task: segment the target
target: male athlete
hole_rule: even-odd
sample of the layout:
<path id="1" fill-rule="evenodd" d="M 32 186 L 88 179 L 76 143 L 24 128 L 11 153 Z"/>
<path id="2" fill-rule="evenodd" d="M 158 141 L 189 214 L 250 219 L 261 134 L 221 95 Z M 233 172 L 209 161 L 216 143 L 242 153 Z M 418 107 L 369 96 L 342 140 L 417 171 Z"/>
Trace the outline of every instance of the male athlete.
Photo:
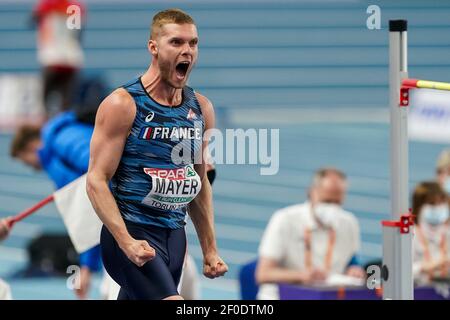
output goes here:
<path id="1" fill-rule="evenodd" d="M 162 299 L 175 300 L 184 299 L 176 292 L 186 251 L 185 216 L 188 212 L 196 229 L 203 253 L 203 272 L 206 277 L 213 278 L 224 275 L 228 268 L 218 254 L 215 237 L 211 188 L 205 172 L 204 152 L 208 143 L 203 141 L 204 132 L 214 126 L 214 111 L 210 101 L 186 85 L 190 73 L 198 57 L 198 36 L 194 20 L 180 9 L 170 9 L 157 13 L 153 19 L 148 49 L 152 56 L 151 65 L 143 75 L 111 93 L 100 105 L 91 144 L 90 162 L 87 180 L 87 193 L 98 215 L 104 224 L 101 237 L 102 254 L 106 270 L 121 287 L 118 299 Z M 179 146 L 192 148 L 192 152 L 188 152 Z"/>

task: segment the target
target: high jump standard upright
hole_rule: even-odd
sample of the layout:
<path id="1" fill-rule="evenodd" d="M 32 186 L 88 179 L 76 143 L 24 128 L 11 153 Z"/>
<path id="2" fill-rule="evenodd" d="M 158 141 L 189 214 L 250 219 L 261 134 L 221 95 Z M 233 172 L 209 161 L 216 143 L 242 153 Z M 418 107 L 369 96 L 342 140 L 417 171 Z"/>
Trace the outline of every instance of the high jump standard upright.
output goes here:
<path id="1" fill-rule="evenodd" d="M 414 299 L 412 263 L 412 249 L 413 223 L 408 204 L 408 171 L 409 167 L 408 160 L 408 132 L 407 128 L 408 112 L 407 105 L 402 104 L 402 95 L 409 93 L 402 90 L 402 80 L 408 78 L 407 61 L 407 20 L 390 20 L 389 25 L 389 60 L 390 124 L 390 149 L 391 211 L 392 221 L 383 221 L 383 264 L 382 269 L 383 299 L 410 300 Z"/>

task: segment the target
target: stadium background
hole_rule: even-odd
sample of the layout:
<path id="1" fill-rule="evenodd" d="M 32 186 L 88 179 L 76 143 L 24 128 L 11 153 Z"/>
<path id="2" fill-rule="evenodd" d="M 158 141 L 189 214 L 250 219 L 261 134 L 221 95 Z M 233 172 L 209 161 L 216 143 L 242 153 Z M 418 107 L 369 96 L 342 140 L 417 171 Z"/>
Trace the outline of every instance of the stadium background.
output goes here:
<path id="1" fill-rule="evenodd" d="M 178 7 L 190 13 L 197 22 L 200 38 L 200 56 L 197 68 L 192 74 L 190 85 L 210 98 L 216 106 L 218 128 L 280 128 L 280 170 L 276 176 L 260 176 L 258 165 L 218 165 L 218 180 L 214 188 L 217 238 L 221 253 L 231 268 L 223 279 L 214 280 L 202 279 L 202 297 L 209 299 L 239 299 L 238 273 L 240 266 L 256 257 L 259 240 L 271 214 L 277 209 L 304 200 L 312 172 L 320 166 L 336 166 L 348 174 L 350 187 L 345 207 L 356 215 L 360 223 L 362 240 L 361 259 L 365 262 L 381 257 L 381 220 L 389 216 L 388 34 L 387 21 L 393 18 L 407 18 L 409 23 L 409 72 L 418 78 L 446 81 L 450 72 L 450 2 L 444 1 L 185 1 L 86 1 L 88 15 L 83 37 L 86 60 L 84 74 L 101 75 L 111 89 L 144 71 L 149 61 L 146 45 L 150 20 L 154 13 L 167 7 Z M 65 287 L 66 278 L 15 278 L 10 276 L 28 264 L 26 247 L 30 240 L 43 232 L 64 232 L 64 226 L 54 206 L 50 205 L 25 221 L 17 224 L 10 238 L 0 245 L 0 276 L 9 282 L 15 299 L 74 299 L 74 294 Z M 1 1 L 0 6 L 0 77 L 12 74 L 38 74 L 35 33 L 27 24 L 34 1 Z M 16 214 L 52 192 L 52 184 L 43 173 L 38 174 L 9 158 L 10 129 L 3 129 L 0 135 L 0 217 Z M 410 188 L 423 179 L 433 179 L 436 158 L 444 145 L 410 142 Z M 381 30 L 366 29 L 367 7 L 372 4 L 381 6 L 382 22 Z M 191 224 L 189 230 L 189 250 L 201 266 L 201 251 Z M 92 298 L 98 297 L 100 278 L 96 276 Z"/>

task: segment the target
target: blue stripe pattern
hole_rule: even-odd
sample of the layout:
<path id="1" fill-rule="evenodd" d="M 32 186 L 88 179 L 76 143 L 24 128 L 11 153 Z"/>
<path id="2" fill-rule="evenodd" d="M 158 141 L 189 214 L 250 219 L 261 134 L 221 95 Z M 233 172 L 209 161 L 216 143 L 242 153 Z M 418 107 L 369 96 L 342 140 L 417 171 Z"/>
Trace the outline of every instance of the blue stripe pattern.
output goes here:
<path id="1" fill-rule="evenodd" d="M 204 121 L 200 106 L 197 100 L 193 89 L 186 86 L 183 90 L 183 103 L 176 107 L 170 107 L 159 104 L 149 96 L 140 79 L 136 78 L 122 87 L 134 98 L 136 106 L 136 116 L 129 136 L 126 142 L 120 163 L 116 172 L 112 179 L 112 192 L 124 219 L 137 223 L 148 224 L 175 229 L 183 226 L 187 209 L 187 205 L 178 205 L 174 208 L 155 207 L 144 200 L 150 192 L 156 190 L 158 186 L 154 184 L 155 180 L 143 170 L 147 168 L 152 168 L 168 170 L 181 169 L 187 165 L 192 164 L 201 149 L 203 126 Z M 163 137 L 164 130 L 169 133 L 173 131 L 180 132 L 195 129 L 199 131 L 200 139 L 194 135 L 194 139 L 170 139 L 168 135 Z M 172 156 L 172 152 L 175 147 L 185 150 L 191 150 L 190 154 L 184 158 L 184 162 L 176 164 Z M 143 135 L 147 129 L 151 132 L 146 139 Z"/>

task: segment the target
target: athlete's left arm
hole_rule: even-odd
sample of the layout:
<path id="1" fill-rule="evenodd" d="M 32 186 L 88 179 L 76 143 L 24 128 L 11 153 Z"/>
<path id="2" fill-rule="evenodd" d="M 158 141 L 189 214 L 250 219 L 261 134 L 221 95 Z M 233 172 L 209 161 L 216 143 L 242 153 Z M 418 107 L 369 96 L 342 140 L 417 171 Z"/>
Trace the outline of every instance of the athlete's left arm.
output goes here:
<path id="1" fill-rule="evenodd" d="M 195 93 L 200 104 L 205 123 L 205 137 L 202 146 L 201 164 L 195 164 L 195 169 L 201 178 L 202 182 L 202 187 L 200 192 L 189 205 L 189 214 L 195 227 L 199 239 L 203 254 L 203 272 L 206 277 L 211 278 L 222 276 L 228 271 L 228 267 L 223 260 L 219 257 L 216 242 L 214 226 L 214 217 L 212 199 L 212 190 L 206 172 L 206 165 L 205 160 L 207 159 L 205 151 L 207 150 L 208 142 L 208 129 L 214 128 L 215 122 L 213 104 L 205 97 L 197 93 Z"/>

